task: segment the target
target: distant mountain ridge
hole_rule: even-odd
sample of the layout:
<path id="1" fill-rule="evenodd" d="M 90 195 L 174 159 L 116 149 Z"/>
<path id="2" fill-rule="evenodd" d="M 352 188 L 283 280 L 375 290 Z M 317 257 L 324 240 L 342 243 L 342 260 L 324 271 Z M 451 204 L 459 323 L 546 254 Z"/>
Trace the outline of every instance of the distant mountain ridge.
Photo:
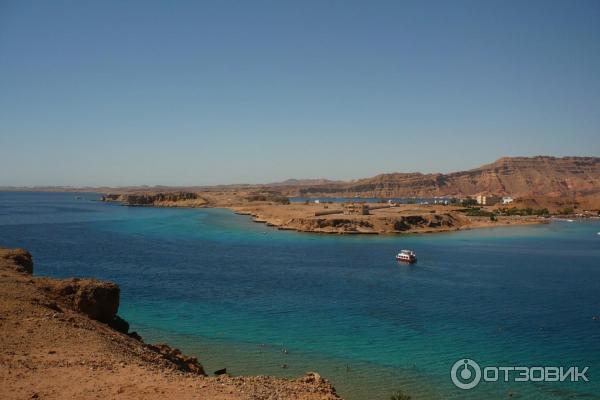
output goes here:
<path id="1" fill-rule="evenodd" d="M 368 178 L 347 182 L 326 181 L 322 183 L 304 184 L 297 182 L 283 182 L 277 185 L 286 188 L 289 195 L 310 196 L 325 196 L 338 195 L 342 196 L 385 197 L 471 196 L 481 194 L 491 194 L 511 196 L 539 196 L 560 197 L 600 195 L 600 157 L 564 157 L 536 156 L 534 157 L 503 157 L 492 163 L 474 169 L 446 174 L 438 173 L 423 174 L 419 173 L 387 173 Z"/>
<path id="2" fill-rule="evenodd" d="M 298 179 L 292 178 L 284 181 L 267 184 L 266 186 L 304 186 L 321 185 L 334 184 L 338 184 L 345 183 L 342 181 L 329 180 L 324 178 L 310 179 Z"/>
<path id="3" fill-rule="evenodd" d="M 208 186 L 139 186 L 117 187 L 82 187 L 58 186 L 36 187 L 0 187 L 0 191 L 12 190 L 41 191 L 74 191 L 111 193 L 130 193 L 134 192 L 153 193 L 172 191 L 210 192 L 215 191 L 270 191 L 289 196 L 299 196 L 314 197 L 318 196 L 363 197 L 413 197 L 494 195 L 501 195 L 517 197 L 552 197 L 572 200 L 586 198 L 594 205 L 600 207 L 600 157 L 566 157 L 536 156 L 534 157 L 503 157 L 494 162 L 470 170 L 448 173 L 386 173 L 367 178 L 348 181 L 341 181 L 322 179 L 290 179 L 281 182 L 265 184 L 235 184 Z"/>

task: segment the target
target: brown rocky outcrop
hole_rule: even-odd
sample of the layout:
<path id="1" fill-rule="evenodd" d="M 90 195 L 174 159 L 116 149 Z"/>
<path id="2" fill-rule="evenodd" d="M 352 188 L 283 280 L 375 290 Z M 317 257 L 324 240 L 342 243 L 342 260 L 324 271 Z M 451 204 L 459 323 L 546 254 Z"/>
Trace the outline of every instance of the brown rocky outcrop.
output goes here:
<path id="1" fill-rule="evenodd" d="M 199 206 L 205 204 L 206 200 L 194 192 L 149 192 L 145 193 L 134 193 L 112 194 L 106 194 L 102 196 L 101 201 L 110 202 L 118 202 L 128 206 L 162 206 L 166 207 L 173 206 Z"/>
<path id="2" fill-rule="evenodd" d="M 49 308 L 60 311 L 62 306 L 82 313 L 95 320 L 112 325 L 120 331 L 128 332 L 128 323 L 117 316 L 119 304 L 120 288 L 115 283 L 90 279 L 84 279 L 74 278 L 62 280 L 47 278 L 37 278 L 38 287 L 42 289 L 52 301 L 45 303 Z M 6 262 L 2 265 L 13 267 L 18 273 L 33 274 L 33 262 L 31 254 L 23 249 L 8 249 L 0 248 L 0 258 Z"/>
<path id="3" fill-rule="evenodd" d="M 8 261 L 8 264 L 13 266 L 17 271 L 26 273 L 31 274 L 33 273 L 33 263 L 31 254 L 27 251 L 23 249 L 18 248 L 14 249 L 0 249 L 0 258 Z"/>
<path id="4" fill-rule="evenodd" d="M 403 216 L 394 221 L 394 230 L 402 232 L 417 228 L 433 228 L 448 227 L 461 226 L 455 215 L 448 213 L 443 214 L 429 214 Z"/>
<path id="5" fill-rule="evenodd" d="M 75 278 L 64 280 L 59 280 L 47 278 L 40 278 L 40 287 L 47 292 L 48 296 L 69 307 L 85 314 L 91 318 L 106 323 L 113 323 L 118 310 L 120 290 L 117 284 L 91 279 L 81 279 Z"/>
<path id="6" fill-rule="evenodd" d="M 162 343 L 163 344 L 149 345 L 146 346 L 160 354 L 166 359 L 170 361 L 179 366 L 181 370 L 192 373 L 200 375 L 206 376 L 203 366 L 199 363 L 197 358 L 184 355 L 179 349 L 170 347 L 169 345 Z"/>
<path id="7" fill-rule="evenodd" d="M 341 218 L 323 218 L 308 217 L 304 218 L 292 218 L 280 224 L 267 221 L 262 221 L 259 219 L 255 219 L 256 222 L 266 222 L 267 225 L 271 226 L 275 226 L 281 229 L 287 229 L 308 232 L 335 233 L 370 233 L 373 227 L 372 221 L 363 219 Z"/>

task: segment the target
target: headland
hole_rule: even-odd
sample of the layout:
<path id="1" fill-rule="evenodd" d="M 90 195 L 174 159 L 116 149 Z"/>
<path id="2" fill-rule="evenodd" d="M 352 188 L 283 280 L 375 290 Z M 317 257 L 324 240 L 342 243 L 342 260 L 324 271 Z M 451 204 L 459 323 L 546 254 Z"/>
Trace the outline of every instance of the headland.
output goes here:
<path id="1" fill-rule="evenodd" d="M 171 192 L 164 193 L 142 192 L 103 195 L 102 200 L 109 202 L 115 201 L 128 206 L 179 207 L 216 207 L 229 209 L 237 214 L 250 216 L 254 221 L 283 230 L 333 234 L 389 234 L 445 232 L 458 230 L 499 226 L 544 223 L 548 222 L 547 215 L 510 215 L 492 212 L 490 207 L 467 208 L 459 204 L 397 204 L 392 202 L 364 203 L 358 200 L 346 202 L 324 201 L 310 201 L 290 203 L 288 198 L 276 192 L 268 191 L 251 191 L 227 190 L 225 191 Z"/>
<path id="2" fill-rule="evenodd" d="M 288 379 L 259 376 L 232 377 L 227 374 L 209 377 L 196 357 L 187 356 L 166 344 L 146 344 L 136 332 L 129 332 L 129 324 L 117 316 L 119 301 L 119 288 L 117 284 L 91 279 L 55 279 L 33 276 L 33 263 L 31 255 L 25 250 L 0 248 L 0 391 L 5 399 L 23 399 L 27 398 L 62 399 L 66 398 L 89 399 L 105 398 L 124 399 L 161 399 L 165 398 L 230 400 L 247 399 L 298 399 L 303 400 L 340 399 L 329 382 L 313 372 L 297 379 Z"/>

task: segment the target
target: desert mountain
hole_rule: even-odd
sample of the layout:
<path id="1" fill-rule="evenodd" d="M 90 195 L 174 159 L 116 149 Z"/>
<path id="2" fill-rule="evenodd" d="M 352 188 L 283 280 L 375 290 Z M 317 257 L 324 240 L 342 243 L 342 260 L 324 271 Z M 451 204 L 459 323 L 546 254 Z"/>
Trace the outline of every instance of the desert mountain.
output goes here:
<path id="1" fill-rule="evenodd" d="M 446 174 L 436 173 L 429 174 L 415 173 L 391 173 L 381 174 L 374 177 L 347 182 L 326 182 L 314 184 L 290 184 L 287 188 L 288 194 L 304 196 L 337 195 L 343 196 L 406 197 L 414 196 L 421 197 L 450 195 L 457 196 L 484 194 L 491 194 L 517 196 L 540 196 L 559 197 L 600 195 L 600 157 L 563 157 L 537 156 L 535 157 L 504 157 L 492 163 L 474 169 Z"/>

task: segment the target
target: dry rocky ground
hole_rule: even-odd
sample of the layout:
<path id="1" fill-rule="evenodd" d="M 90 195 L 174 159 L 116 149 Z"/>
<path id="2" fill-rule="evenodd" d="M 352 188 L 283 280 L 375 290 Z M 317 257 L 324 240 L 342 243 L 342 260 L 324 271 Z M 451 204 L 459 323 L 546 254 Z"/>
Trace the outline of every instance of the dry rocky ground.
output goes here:
<path id="1" fill-rule="evenodd" d="M 255 203 L 235 207 L 231 207 L 236 213 L 251 215 L 255 221 L 283 229 L 305 232 L 349 234 L 384 234 L 445 232 L 466 229 L 513 225 L 541 223 L 546 221 L 537 217 L 501 216 L 492 221 L 489 217 L 473 217 L 457 211 L 460 207 L 437 205 L 399 205 L 394 207 L 371 209 L 368 215 L 348 215 L 341 212 L 343 205 L 339 203 L 325 204 L 293 204 L 287 205 L 277 204 Z M 324 212 L 332 212 L 339 209 L 340 213 L 325 215 L 317 215 Z M 385 207 L 385 205 L 374 204 L 370 207 Z"/>
<path id="2" fill-rule="evenodd" d="M 57 280 L 32 276 L 33 263 L 28 252 L 18 249 L 0 249 L 0 399 L 162 399 L 166 398 L 231 400 L 244 399 L 297 399 L 301 400 L 340 399 L 331 385 L 316 373 L 308 373 L 299 379 L 291 380 L 260 376 L 251 377 L 205 376 L 201 364 L 193 357 L 186 356 L 166 345 L 147 345 L 134 333 L 126 334 L 128 327 L 126 322 L 117 317 L 119 289 L 115 284 L 88 279 Z"/>

